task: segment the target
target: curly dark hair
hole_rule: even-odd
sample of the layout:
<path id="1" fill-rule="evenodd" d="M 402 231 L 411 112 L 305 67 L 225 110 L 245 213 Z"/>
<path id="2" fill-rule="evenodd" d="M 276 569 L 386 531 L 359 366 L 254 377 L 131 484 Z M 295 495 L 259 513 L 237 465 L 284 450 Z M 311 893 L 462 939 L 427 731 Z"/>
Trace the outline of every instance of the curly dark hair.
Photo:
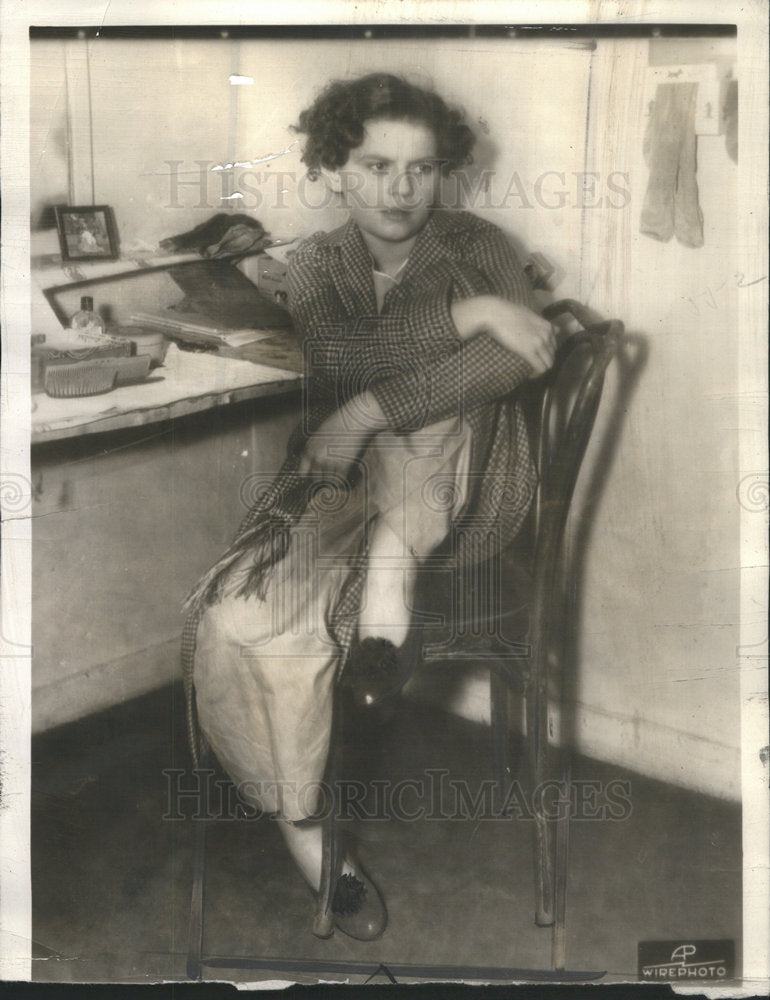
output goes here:
<path id="1" fill-rule="evenodd" d="M 386 73 L 373 73 L 351 81 L 336 80 L 329 83 L 311 106 L 300 114 L 298 123 L 292 130 L 307 135 L 302 161 L 308 166 L 308 173 L 313 178 L 317 177 L 321 167 L 334 170 L 346 165 L 350 151 L 363 143 L 365 123 L 374 119 L 407 120 L 427 125 L 435 133 L 438 158 L 445 172 L 471 161 L 471 151 L 475 138 L 470 128 L 464 124 L 462 112 L 449 106 L 435 93 L 418 87 L 397 76 Z"/>

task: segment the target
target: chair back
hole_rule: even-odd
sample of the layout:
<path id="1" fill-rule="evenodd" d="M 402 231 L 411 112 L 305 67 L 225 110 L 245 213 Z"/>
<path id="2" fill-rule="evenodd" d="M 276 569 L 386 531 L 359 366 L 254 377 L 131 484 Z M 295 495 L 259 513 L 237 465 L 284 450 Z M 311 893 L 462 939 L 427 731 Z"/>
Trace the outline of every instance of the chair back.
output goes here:
<path id="1" fill-rule="evenodd" d="M 541 649 L 557 593 L 556 582 L 566 524 L 577 480 L 594 425 L 602 393 L 606 370 L 617 349 L 623 326 L 618 320 L 602 321 L 581 304 L 572 300 L 562 300 L 546 307 L 543 317 L 551 321 L 569 313 L 583 328 L 566 336 L 558 348 L 554 365 L 542 378 L 535 380 L 523 401 L 532 438 L 532 448 L 538 474 L 537 491 L 532 510 L 533 548 L 532 568 L 533 578 L 531 637 L 536 650 Z"/>
<path id="2" fill-rule="evenodd" d="M 530 444 L 538 474 L 537 490 L 526 521 L 516 538 L 487 562 L 457 571 L 421 572 L 416 605 L 425 620 L 446 621 L 444 628 L 426 630 L 422 659 L 429 661 L 493 659 L 513 675 L 544 653 L 554 638 L 551 626 L 559 603 L 558 568 L 565 568 L 561 557 L 565 526 L 581 464 L 590 438 L 601 397 L 606 369 L 616 350 L 623 327 L 619 321 L 602 321 L 577 302 L 565 299 L 547 307 L 542 314 L 551 321 L 569 313 L 583 328 L 563 338 L 551 370 L 516 390 L 530 434 Z"/>

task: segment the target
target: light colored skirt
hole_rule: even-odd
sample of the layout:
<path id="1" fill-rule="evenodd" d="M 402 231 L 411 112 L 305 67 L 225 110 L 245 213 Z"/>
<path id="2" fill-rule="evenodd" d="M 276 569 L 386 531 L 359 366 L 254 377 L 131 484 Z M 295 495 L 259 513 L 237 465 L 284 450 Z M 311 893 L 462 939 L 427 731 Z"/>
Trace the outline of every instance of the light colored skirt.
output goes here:
<path id="1" fill-rule="evenodd" d="M 194 674 L 198 718 L 203 733 L 245 801 L 292 821 L 309 817 L 317 809 L 319 790 L 329 749 L 334 686 L 343 654 L 328 632 L 327 619 L 366 540 L 382 517 L 404 544 L 404 558 L 423 559 L 447 536 L 452 522 L 465 502 L 471 434 L 455 417 L 411 435 L 378 434 L 363 457 L 364 473 L 360 484 L 351 490 L 321 491 L 293 530 L 286 557 L 272 570 L 265 599 L 233 596 L 250 565 L 248 553 L 230 570 L 224 598 L 207 609 L 198 627 Z M 367 566 L 367 574 L 376 572 L 377 566 Z"/>

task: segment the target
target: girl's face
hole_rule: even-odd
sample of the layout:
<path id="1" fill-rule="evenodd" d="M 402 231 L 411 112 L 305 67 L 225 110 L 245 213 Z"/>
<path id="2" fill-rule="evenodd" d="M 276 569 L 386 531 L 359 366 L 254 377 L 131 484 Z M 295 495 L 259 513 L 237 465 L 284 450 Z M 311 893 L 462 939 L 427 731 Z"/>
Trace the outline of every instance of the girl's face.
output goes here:
<path id="1" fill-rule="evenodd" d="M 363 144 L 351 150 L 346 164 L 336 172 L 340 190 L 353 219 L 366 236 L 392 244 L 405 242 L 415 237 L 425 225 L 437 197 L 441 166 L 437 158 L 435 134 L 427 125 L 406 120 L 375 119 L 366 123 Z"/>

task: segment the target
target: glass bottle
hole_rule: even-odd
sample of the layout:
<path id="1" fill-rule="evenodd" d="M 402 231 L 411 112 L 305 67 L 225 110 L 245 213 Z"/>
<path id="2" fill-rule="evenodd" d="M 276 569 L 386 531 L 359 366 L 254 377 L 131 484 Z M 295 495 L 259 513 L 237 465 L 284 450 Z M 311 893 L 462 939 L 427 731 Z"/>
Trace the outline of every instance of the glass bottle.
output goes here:
<path id="1" fill-rule="evenodd" d="M 94 310 L 92 296 L 82 296 L 81 301 L 81 308 L 71 318 L 70 327 L 80 335 L 87 338 L 94 337 L 99 338 L 104 336 L 104 323 L 100 316 Z"/>

